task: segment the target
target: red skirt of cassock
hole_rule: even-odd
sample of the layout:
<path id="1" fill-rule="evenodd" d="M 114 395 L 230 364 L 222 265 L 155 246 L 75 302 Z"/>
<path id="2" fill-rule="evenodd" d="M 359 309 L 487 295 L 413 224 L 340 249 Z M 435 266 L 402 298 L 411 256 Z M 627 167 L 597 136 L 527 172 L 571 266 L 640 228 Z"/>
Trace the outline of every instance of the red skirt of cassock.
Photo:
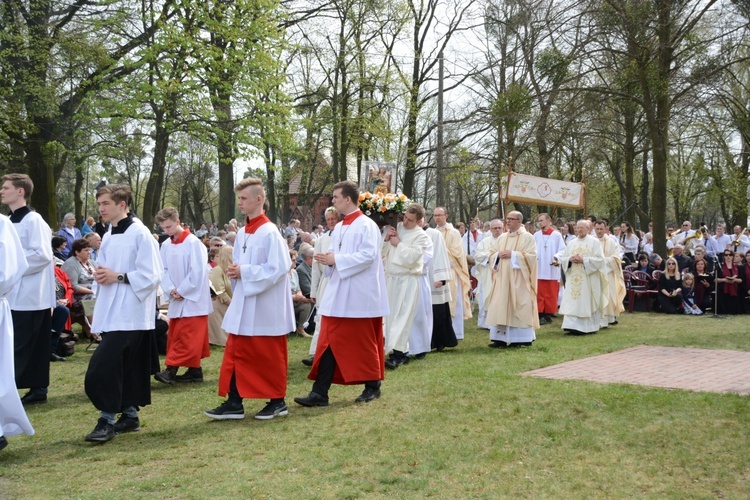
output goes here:
<path id="1" fill-rule="evenodd" d="M 286 335 L 278 336 L 246 336 L 236 335 L 229 333 L 225 348 L 219 379 L 219 396 L 226 396 L 229 392 L 232 375 L 236 376 L 236 385 L 241 398 L 264 398 L 271 399 L 284 398 L 286 394 L 287 382 L 288 356 Z"/>
<path id="2" fill-rule="evenodd" d="M 321 327 L 312 368 L 308 378 L 315 381 L 317 377 L 319 360 L 323 353 L 330 347 L 336 361 L 333 383 L 344 385 L 355 385 L 370 381 L 383 380 L 385 372 L 384 361 L 385 361 L 382 317 L 370 318 L 344 318 L 323 316 L 321 320 Z"/>
<path id="3" fill-rule="evenodd" d="M 194 317 L 174 318 L 169 320 L 169 326 L 167 344 L 167 353 L 165 365 L 175 367 L 188 367 L 197 368 L 201 366 L 201 359 L 211 356 L 208 339 L 208 316 L 196 316 Z"/>
<path id="4" fill-rule="evenodd" d="M 559 281 L 555 280 L 538 280 L 537 289 L 538 312 L 541 314 L 556 314 L 558 309 Z"/>

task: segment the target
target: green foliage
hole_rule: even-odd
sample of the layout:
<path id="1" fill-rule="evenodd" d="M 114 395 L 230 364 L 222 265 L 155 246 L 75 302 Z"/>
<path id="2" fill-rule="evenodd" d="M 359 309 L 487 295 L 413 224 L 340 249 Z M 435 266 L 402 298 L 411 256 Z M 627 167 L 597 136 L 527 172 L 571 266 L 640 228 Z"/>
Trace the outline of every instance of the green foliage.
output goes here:
<path id="1" fill-rule="evenodd" d="M 563 82 L 569 75 L 570 57 L 560 52 L 557 48 L 551 47 L 547 47 L 538 54 L 535 61 L 535 68 L 543 78 L 548 79 L 553 86 L 557 86 Z"/>

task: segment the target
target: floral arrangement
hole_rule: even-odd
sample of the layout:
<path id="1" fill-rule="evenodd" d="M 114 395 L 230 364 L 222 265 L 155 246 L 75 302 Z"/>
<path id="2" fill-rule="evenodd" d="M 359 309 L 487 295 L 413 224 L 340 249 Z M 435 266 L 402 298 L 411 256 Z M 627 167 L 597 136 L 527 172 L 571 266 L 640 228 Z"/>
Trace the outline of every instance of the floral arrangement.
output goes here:
<path id="1" fill-rule="evenodd" d="M 369 192 L 360 193 L 359 200 L 359 207 L 365 215 L 369 216 L 375 213 L 385 213 L 389 211 L 404 213 L 406 209 L 413 202 L 402 194 L 387 193 L 385 194 L 377 193 L 373 194 Z"/>

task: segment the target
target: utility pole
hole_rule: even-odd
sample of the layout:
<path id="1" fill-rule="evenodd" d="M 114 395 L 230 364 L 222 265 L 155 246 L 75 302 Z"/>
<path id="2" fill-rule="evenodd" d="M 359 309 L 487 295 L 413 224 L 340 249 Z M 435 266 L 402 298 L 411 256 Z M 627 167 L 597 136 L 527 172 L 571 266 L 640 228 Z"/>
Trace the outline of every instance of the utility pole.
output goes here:
<path id="1" fill-rule="evenodd" d="M 444 91 L 443 87 L 444 77 L 444 61 L 442 50 L 438 55 L 439 70 L 438 93 L 438 113 L 437 134 L 436 157 L 436 174 L 437 202 L 436 206 L 445 206 L 444 173 L 444 154 L 443 131 L 443 95 Z"/>

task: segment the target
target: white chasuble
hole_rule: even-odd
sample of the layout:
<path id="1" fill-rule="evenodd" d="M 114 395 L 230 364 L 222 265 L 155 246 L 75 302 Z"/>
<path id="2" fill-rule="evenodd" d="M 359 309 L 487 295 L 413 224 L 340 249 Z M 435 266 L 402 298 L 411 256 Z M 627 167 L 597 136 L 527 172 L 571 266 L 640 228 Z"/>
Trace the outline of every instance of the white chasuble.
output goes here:
<path id="1" fill-rule="evenodd" d="M 624 310 L 623 302 L 626 294 L 626 290 L 622 270 L 622 258 L 620 254 L 620 246 L 613 242 L 611 238 L 605 236 L 600 239 L 605 260 L 605 271 L 607 285 L 603 290 L 607 298 L 607 305 L 604 307 L 601 320 L 601 327 L 608 327 L 609 323 L 614 323 L 616 319 Z"/>
<path id="2" fill-rule="evenodd" d="M 395 248 L 389 241 L 383 241 L 382 250 L 386 282 L 386 288 L 390 313 L 385 322 L 386 354 L 394 349 L 403 352 L 407 352 L 408 340 L 414 318 L 417 313 L 421 289 L 420 283 L 424 264 L 424 255 L 430 243 L 427 234 L 420 228 L 407 229 L 403 227 L 403 223 L 399 223 L 397 229 L 400 242 Z"/>
<path id="3" fill-rule="evenodd" d="M 559 312 L 564 315 L 562 328 L 566 330 L 575 330 L 585 333 L 591 333 L 599 330 L 601 314 L 607 304 L 607 299 L 604 293 L 604 286 L 606 286 L 606 279 L 604 275 L 605 261 L 600 241 L 587 234 L 584 238 L 577 238 L 569 243 L 560 262 L 566 274 L 566 284 L 562 302 Z M 580 255 L 583 259 L 583 263 L 572 263 L 570 259 L 575 255 Z"/>

